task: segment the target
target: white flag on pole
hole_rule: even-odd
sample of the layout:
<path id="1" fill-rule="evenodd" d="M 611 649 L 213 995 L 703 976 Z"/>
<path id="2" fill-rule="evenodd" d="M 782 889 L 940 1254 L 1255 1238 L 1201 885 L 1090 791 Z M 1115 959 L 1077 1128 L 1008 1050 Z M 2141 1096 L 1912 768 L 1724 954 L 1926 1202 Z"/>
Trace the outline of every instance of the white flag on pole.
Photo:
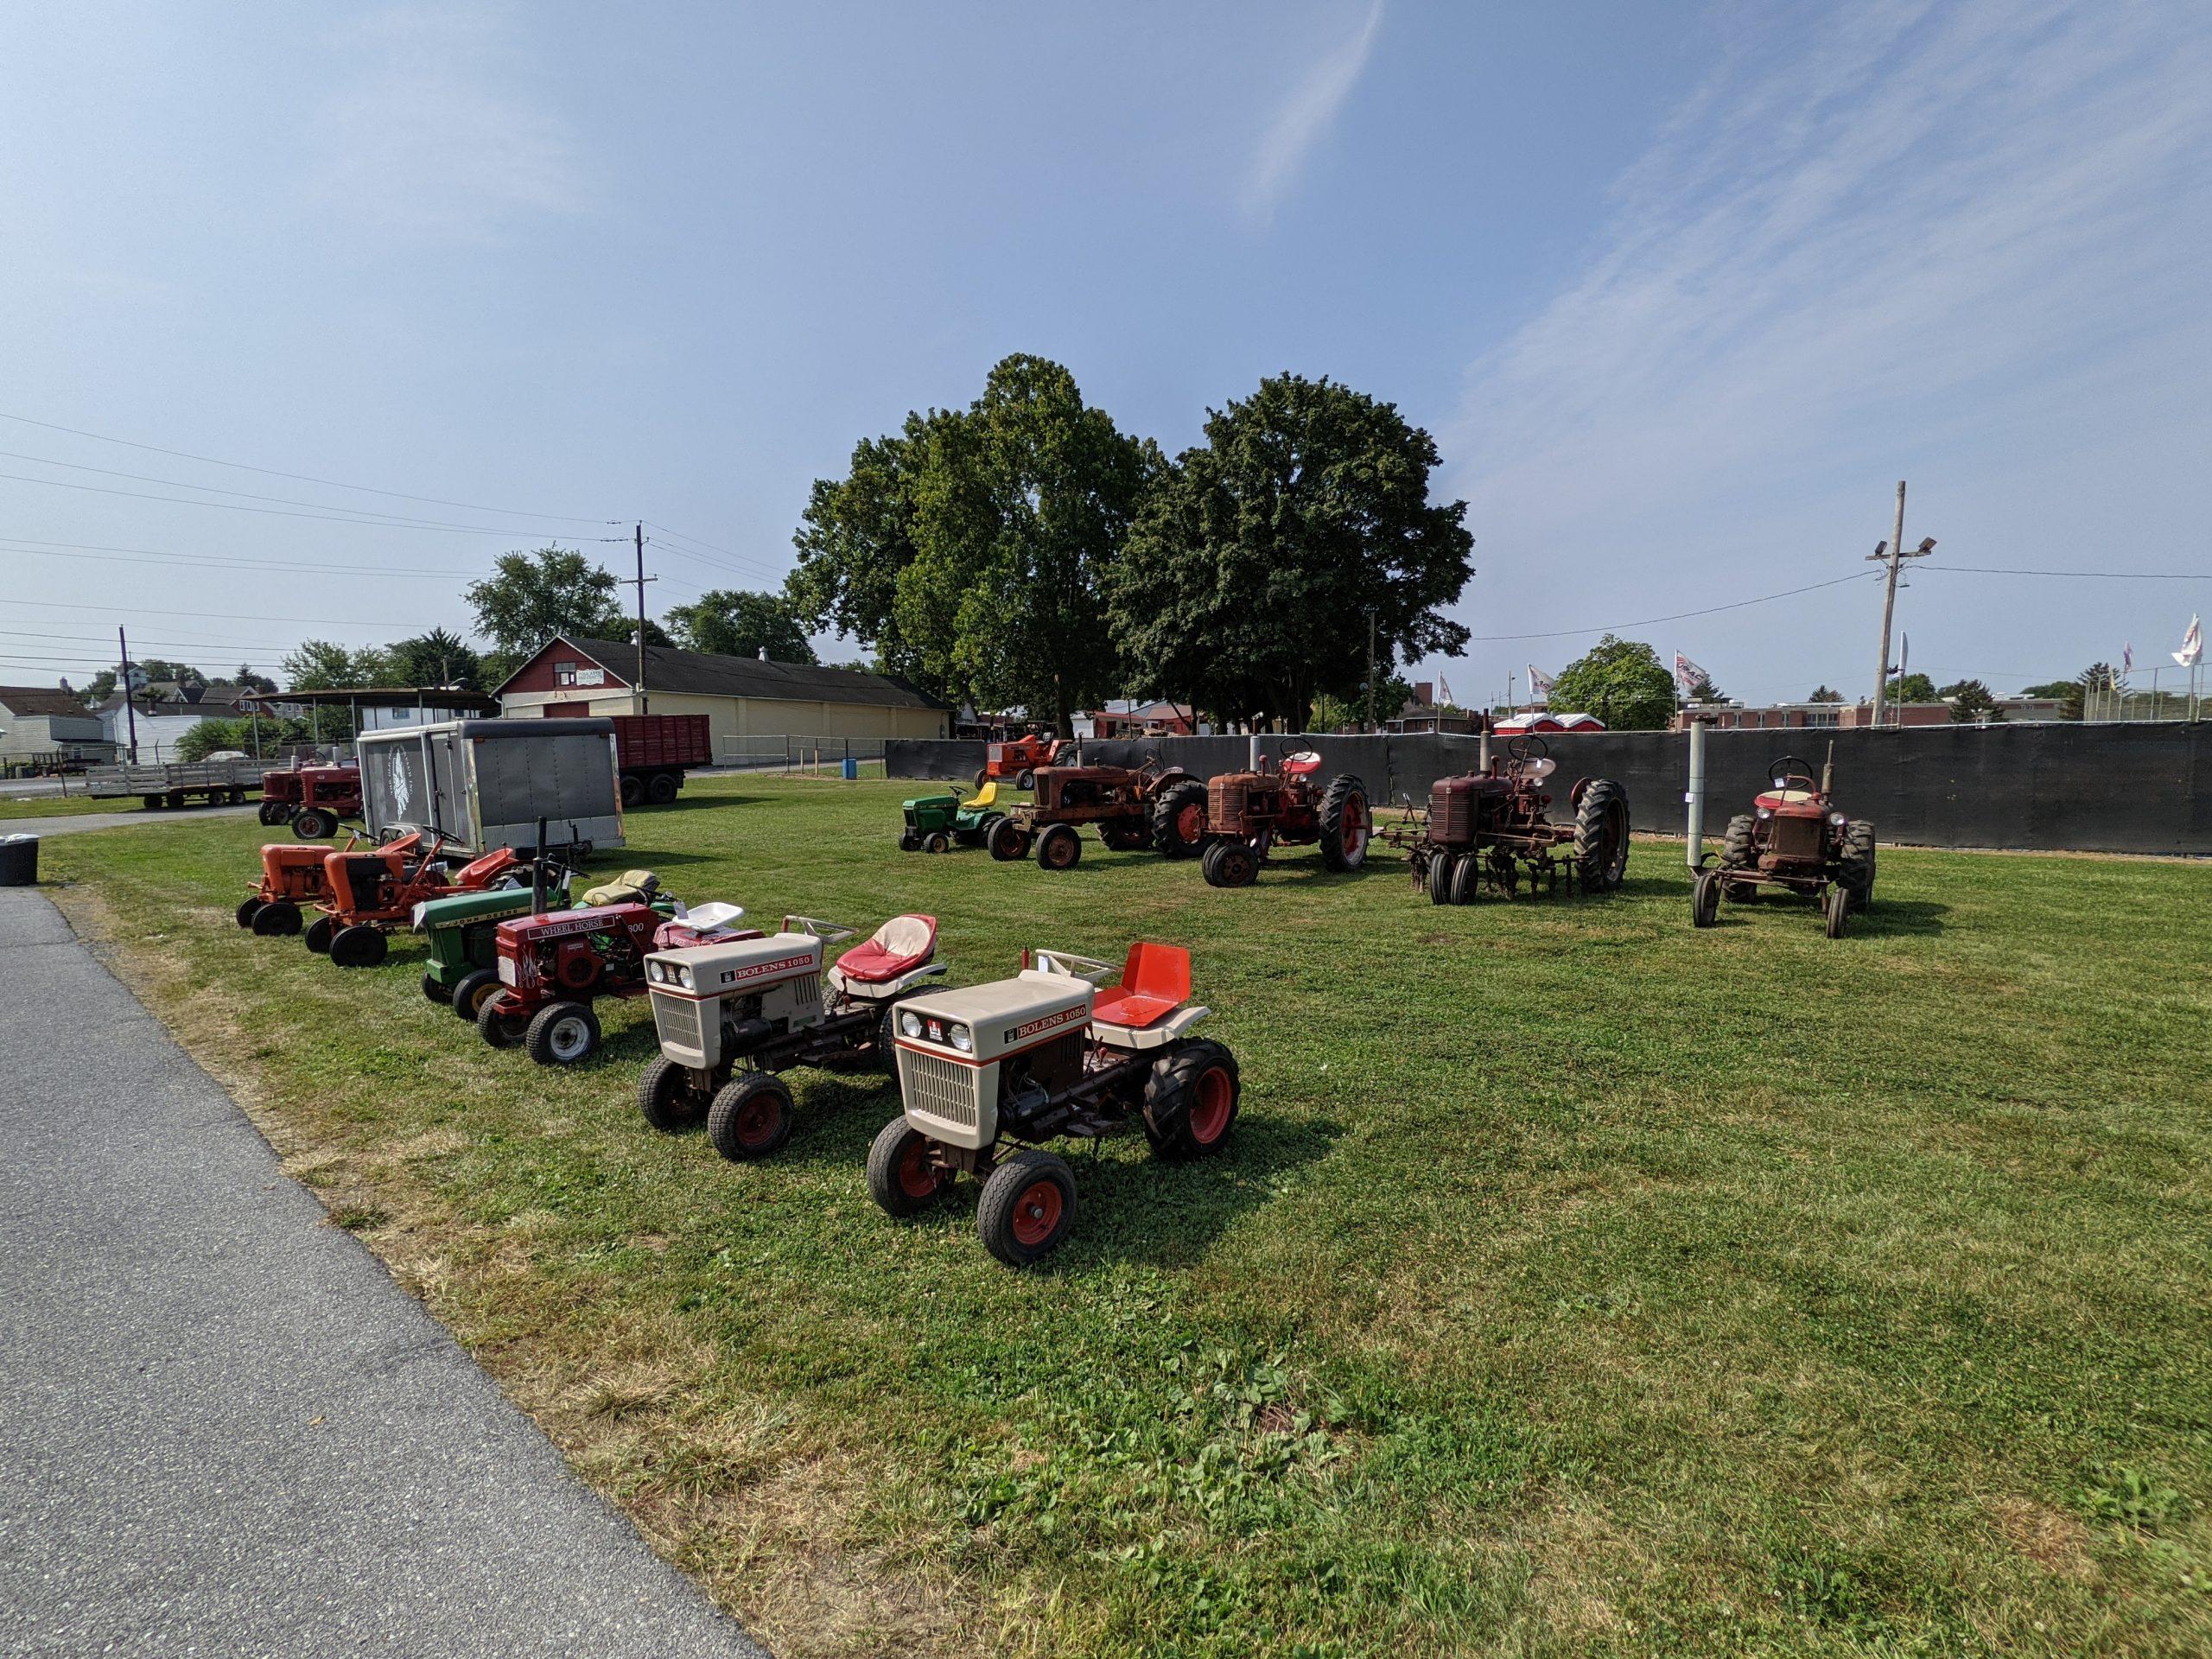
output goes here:
<path id="1" fill-rule="evenodd" d="M 2180 651 L 2172 653 L 2174 660 L 2183 667 L 2194 667 L 2201 660 L 2203 646 L 2200 618 L 2193 615 Z"/>
<path id="2" fill-rule="evenodd" d="M 2122 669 L 2123 674 L 2132 671 L 2133 664 L 2132 642 L 2124 643 Z"/>
<path id="3" fill-rule="evenodd" d="M 1703 670 L 1677 651 L 1674 658 L 1675 678 L 1683 690 L 1688 691 L 1698 685 L 1707 682 L 1709 677 Z"/>
<path id="4" fill-rule="evenodd" d="M 1447 681 L 1440 669 L 1437 679 L 1437 703 L 1438 707 L 1456 706 Z"/>
<path id="5" fill-rule="evenodd" d="M 1541 671 L 1532 664 L 1528 664 L 1527 671 L 1530 696 L 1534 698 L 1541 697 L 1548 699 L 1553 689 L 1554 677 Z"/>

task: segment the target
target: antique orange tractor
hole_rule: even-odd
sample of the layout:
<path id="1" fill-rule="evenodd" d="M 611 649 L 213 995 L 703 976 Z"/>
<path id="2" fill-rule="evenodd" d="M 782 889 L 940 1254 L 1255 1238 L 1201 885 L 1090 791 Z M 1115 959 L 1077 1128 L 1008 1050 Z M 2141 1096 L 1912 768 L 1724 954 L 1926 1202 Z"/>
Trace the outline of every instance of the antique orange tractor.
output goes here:
<path id="1" fill-rule="evenodd" d="M 1385 838 L 1408 849 L 1414 882 L 1436 905 L 1472 903 L 1485 889 L 1510 898 L 1525 880 L 1529 891 L 1606 893 L 1621 885 L 1629 850 L 1630 807 L 1624 789 L 1605 778 L 1578 779 L 1567 794 L 1573 820 L 1557 823 L 1548 817 L 1554 797 L 1542 787 L 1557 767 L 1542 737 L 1518 734 L 1507 742 L 1505 760 L 1474 772 L 1436 780 L 1431 786 L 1426 815 L 1389 828 Z"/>
<path id="2" fill-rule="evenodd" d="M 1135 851 L 1159 845 L 1155 810 L 1177 785 L 1197 783 L 1184 768 L 1162 766 L 1155 759 L 1137 768 L 1106 766 L 1048 766 L 1034 772 L 1034 799 L 1013 806 L 991 827 L 986 844 L 994 860 L 1015 861 L 1034 851 L 1038 864 L 1046 870 L 1063 871 L 1073 867 L 1081 857 L 1080 825 L 1092 825 L 1109 850 Z"/>
<path id="3" fill-rule="evenodd" d="M 1033 733 L 986 744 L 986 765 L 976 773 L 976 787 L 980 791 L 992 779 L 1005 781 L 1016 790 L 1027 791 L 1033 787 L 1036 770 L 1056 765 L 1075 747 L 1072 739 L 1051 738 Z"/>
<path id="4" fill-rule="evenodd" d="M 237 925 L 263 937 L 289 937 L 302 932 L 303 911 L 320 904 L 329 897 L 325 861 L 333 855 L 327 846 L 275 842 L 264 844 L 260 852 L 262 876 L 235 911 Z M 416 836 L 390 845 L 410 849 L 421 837 Z M 357 843 L 349 839 L 347 851 Z"/>
<path id="5" fill-rule="evenodd" d="M 1761 885 L 1774 885 L 1815 899 L 1821 907 L 1828 938 L 1843 937 L 1850 914 L 1871 906 L 1876 873 L 1877 836 L 1872 823 L 1853 820 L 1834 804 L 1832 794 L 1833 747 L 1817 781 L 1806 761 L 1791 754 L 1778 757 L 1767 769 L 1773 787 L 1755 796 L 1753 812 L 1734 816 L 1726 829 L 1718 864 L 1700 868 L 1693 890 L 1693 925 L 1709 928 L 1717 919 L 1719 900 L 1747 901 Z"/>
<path id="6" fill-rule="evenodd" d="M 358 766 L 308 766 L 264 772 L 259 820 L 265 826 L 289 822 L 296 836 L 302 840 L 327 839 L 337 833 L 342 820 L 359 818 L 364 805 Z"/>
<path id="7" fill-rule="evenodd" d="M 482 891 L 496 886 L 521 886 L 528 874 L 516 852 L 499 847 L 454 871 L 441 853 L 450 839 L 434 831 L 411 833 L 373 848 L 353 848 L 323 854 L 327 894 L 316 906 L 322 913 L 307 929 L 304 941 L 310 950 L 327 954 L 334 964 L 347 968 L 373 967 L 385 961 L 389 950 L 387 933 L 410 926 L 414 907 L 426 899 L 454 893 Z"/>
<path id="8" fill-rule="evenodd" d="M 1324 787 L 1319 778 L 1323 758 L 1314 751 L 1302 751 L 1284 757 L 1278 769 L 1264 756 L 1255 769 L 1216 776 L 1207 782 L 1201 872 L 1209 885 L 1227 888 L 1251 885 L 1275 845 L 1319 844 L 1323 866 L 1332 872 L 1353 872 L 1364 863 L 1372 835 L 1372 816 L 1365 785 L 1353 773 L 1338 774 Z"/>

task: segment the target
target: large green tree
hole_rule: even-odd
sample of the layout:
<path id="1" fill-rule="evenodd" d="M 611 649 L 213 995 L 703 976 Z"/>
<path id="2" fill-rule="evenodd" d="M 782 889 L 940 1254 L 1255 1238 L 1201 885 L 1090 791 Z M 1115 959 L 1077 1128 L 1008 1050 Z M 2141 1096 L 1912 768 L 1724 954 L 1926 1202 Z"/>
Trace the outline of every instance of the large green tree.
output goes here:
<path id="1" fill-rule="evenodd" d="M 1306 726 L 1315 698 L 1325 696 L 1363 712 L 1371 628 L 1376 677 L 1428 654 L 1457 654 L 1469 631 L 1443 613 L 1471 575 L 1471 537 L 1464 526 L 1465 502 L 1432 503 L 1429 486 L 1440 457 L 1433 438 L 1388 404 L 1332 381 L 1287 375 L 1264 380 L 1250 397 L 1208 413 L 1205 443 L 1181 454 L 1153 490 L 1107 582 L 1113 632 L 1135 687 L 1196 702 L 1231 721 L 1257 716 Z"/>
<path id="2" fill-rule="evenodd" d="M 1893 677 L 1889 681 L 1885 694 L 1887 701 L 1891 703 L 1910 702 L 1928 702 L 1936 701 L 1939 695 L 1932 677 L 1924 673 L 1914 672 Z"/>
<path id="3" fill-rule="evenodd" d="M 475 613 L 477 630 L 505 658 L 514 659 L 534 650 L 556 633 L 604 639 L 631 639 L 636 625 L 620 604 L 618 579 L 577 550 L 550 546 L 530 552 L 513 551 L 499 556 L 491 575 L 468 586 L 464 595 Z"/>
<path id="4" fill-rule="evenodd" d="M 1567 665 L 1555 677 L 1548 706 L 1556 712 L 1586 712 L 1596 715 L 1613 730 L 1661 729 L 1670 724 L 1675 708 L 1672 677 L 1650 645 L 1607 634 L 1588 653 Z"/>
<path id="5" fill-rule="evenodd" d="M 1950 719 L 1953 723 L 2002 722 L 2006 716 L 1990 688 L 1981 680 L 1969 678 L 1941 688 L 1938 696 L 1951 704 Z"/>
<path id="6" fill-rule="evenodd" d="M 671 608 L 666 619 L 676 641 L 686 649 L 721 655 L 754 657 L 764 652 L 771 661 L 811 664 L 817 660 L 791 601 L 783 594 L 739 590 L 711 590 L 693 603 Z"/>
<path id="7" fill-rule="evenodd" d="M 385 649 L 385 669 L 395 685 L 413 687 L 452 686 L 475 691 L 486 690 L 479 653 L 468 644 L 443 628 L 434 628 L 424 633 L 398 641 Z"/>
<path id="8" fill-rule="evenodd" d="M 863 440 L 855 447 L 845 478 L 816 480 L 794 539 L 799 562 L 786 581 L 785 596 L 803 626 L 813 630 L 832 629 L 872 645 L 886 669 L 942 696 L 957 690 L 924 668 L 919 645 L 906 638 L 897 613 L 899 581 L 916 556 L 913 531 L 918 474 L 931 428 L 958 423 L 958 415 L 936 411 L 909 415 L 899 435 Z"/>
<path id="9" fill-rule="evenodd" d="M 391 683 L 388 654 L 378 647 L 350 648 L 329 640 L 307 639 L 284 658 L 281 666 L 288 690 L 353 690 Z"/>

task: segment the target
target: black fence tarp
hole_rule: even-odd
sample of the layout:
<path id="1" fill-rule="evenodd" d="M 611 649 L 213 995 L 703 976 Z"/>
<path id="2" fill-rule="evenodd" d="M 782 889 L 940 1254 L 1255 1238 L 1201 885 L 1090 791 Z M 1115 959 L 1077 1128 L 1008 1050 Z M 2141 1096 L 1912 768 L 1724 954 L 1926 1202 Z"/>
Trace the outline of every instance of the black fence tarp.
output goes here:
<path id="1" fill-rule="evenodd" d="M 2212 855 L 2212 741 L 2203 723 L 2037 724 L 1827 732 L 1709 732 L 1706 823 L 1713 836 L 1764 786 L 1768 762 L 1794 750 L 1818 774 L 1833 741 L 1837 799 L 1853 816 L 1872 821 L 1884 842 L 1929 846 Z M 1580 776 L 1611 777 L 1627 789 L 1637 829 L 1675 835 L 1684 832 L 1688 739 L 1675 732 L 1556 734 L 1548 739 L 1564 788 Z M 1328 772 L 1357 772 L 1379 801 L 1424 798 L 1430 781 L 1474 767 L 1479 741 L 1470 736 L 1263 736 L 1263 753 L 1318 748 Z M 1217 737 L 1085 741 L 1082 756 L 1090 763 L 1135 765 L 1151 756 L 1205 777 L 1245 765 L 1249 739 Z M 984 760 L 981 741 L 893 740 L 885 747 L 890 777 L 972 780 Z"/>

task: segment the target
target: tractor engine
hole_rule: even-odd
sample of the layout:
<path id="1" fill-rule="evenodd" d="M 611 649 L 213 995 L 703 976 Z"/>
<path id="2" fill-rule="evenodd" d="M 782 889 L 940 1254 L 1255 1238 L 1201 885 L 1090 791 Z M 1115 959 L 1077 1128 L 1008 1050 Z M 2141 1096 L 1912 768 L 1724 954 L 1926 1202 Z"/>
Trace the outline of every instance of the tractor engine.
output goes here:
<path id="1" fill-rule="evenodd" d="M 811 934 L 783 933 L 652 952 L 645 960 L 645 976 L 662 1050 L 672 1060 L 696 1070 L 709 1071 L 774 1037 L 820 1024 L 824 1015 L 821 984 L 822 941 Z"/>
<path id="2" fill-rule="evenodd" d="M 1014 979 L 911 998 L 897 1006 L 898 1072 L 906 1116 L 925 1134 L 948 1147 L 972 1151 L 990 1147 L 1000 1135 L 1002 1116 L 1014 1125 L 1033 1118 L 1052 1096 L 1080 1079 L 1084 1068 L 1084 1050 L 1095 989 L 1087 980 L 1027 968 Z"/>
<path id="3" fill-rule="evenodd" d="M 1492 838 L 1506 827 L 1512 790 L 1509 780 L 1481 773 L 1438 779 L 1430 789 L 1429 836 L 1438 847 L 1460 851 L 1475 846 L 1478 839 Z"/>
<path id="4" fill-rule="evenodd" d="M 1208 783 L 1207 825 L 1217 833 L 1241 836 L 1254 833 L 1254 821 L 1277 822 L 1284 816 L 1290 794 L 1281 774 L 1264 772 L 1245 772 L 1216 775 Z"/>

